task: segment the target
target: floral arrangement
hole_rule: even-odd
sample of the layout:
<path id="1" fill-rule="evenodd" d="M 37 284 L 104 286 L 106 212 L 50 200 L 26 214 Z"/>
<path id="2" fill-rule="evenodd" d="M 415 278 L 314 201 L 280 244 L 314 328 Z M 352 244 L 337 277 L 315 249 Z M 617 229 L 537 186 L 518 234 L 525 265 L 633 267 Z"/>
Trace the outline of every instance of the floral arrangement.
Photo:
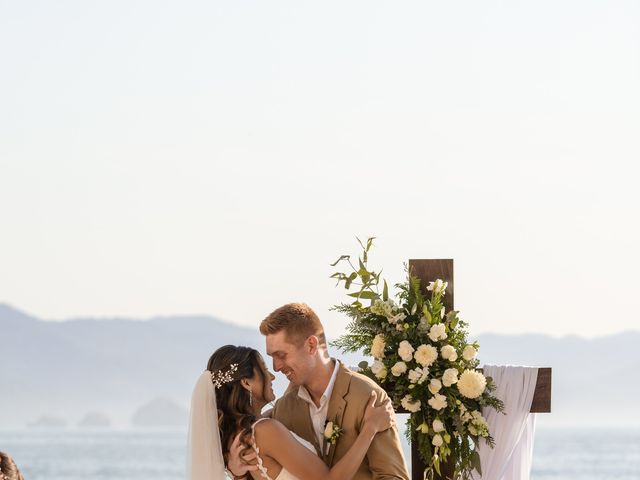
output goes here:
<path id="1" fill-rule="evenodd" d="M 335 444 L 343 432 L 342 428 L 338 425 L 332 421 L 327 420 L 325 423 L 324 433 L 323 434 L 325 439 L 327 443 L 327 447 L 326 452 L 328 451 L 329 444 Z"/>
<path id="2" fill-rule="evenodd" d="M 457 310 L 446 312 L 443 303 L 447 283 L 439 279 L 429 283 L 427 290 L 431 296 L 422 294 L 420 280 L 407 271 L 407 281 L 395 285 L 395 299 L 390 295 L 386 280 L 381 280 L 381 272 L 369 271 L 368 257 L 374 238 L 369 238 L 365 245 L 358 239 L 362 249 L 357 269 L 349 255 L 342 255 L 332 266 L 345 263 L 351 268 L 347 273 L 337 272 L 331 275 L 348 290 L 357 289 L 347 295 L 354 301 L 337 305 L 332 308 L 345 314 L 350 318 L 346 333 L 331 344 L 346 352 L 363 351 L 374 358 L 372 364 L 360 362 L 361 372 L 373 379 L 387 391 L 396 408 L 401 407 L 410 414 L 407 423 L 407 435 L 410 439 L 414 431 L 419 452 L 426 466 L 425 478 L 433 479 L 435 474 L 441 475 L 441 468 L 445 465 L 455 479 L 470 480 L 473 469 L 481 473 L 480 457 L 476 449 L 481 438 L 493 448 L 494 442 L 480 409 L 487 406 L 503 412 L 503 403 L 490 393 L 496 389 L 491 377 L 485 377 L 478 368 L 479 362 L 476 358 L 480 345 L 476 342 L 468 343 L 465 322 L 459 319 Z"/>

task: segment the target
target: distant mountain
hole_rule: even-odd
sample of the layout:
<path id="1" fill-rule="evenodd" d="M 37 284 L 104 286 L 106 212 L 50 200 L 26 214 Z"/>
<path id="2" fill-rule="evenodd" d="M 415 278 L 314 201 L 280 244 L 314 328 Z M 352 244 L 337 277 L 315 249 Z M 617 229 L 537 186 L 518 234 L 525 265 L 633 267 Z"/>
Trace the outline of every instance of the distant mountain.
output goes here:
<path id="1" fill-rule="evenodd" d="M 160 396 L 187 410 L 193 385 L 214 349 L 225 344 L 250 345 L 264 353 L 264 341 L 257 329 L 241 327 L 207 316 L 156 317 L 145 321 L 121 319 L 83 319 L 58 322 L 44 322 L 6 305 L 0 305 L 0 383 L 5 394 L 0 396 L 0 428 L 22 426 L 44 416 L 62 418 L 75 425 L 90 412 L 103 412 L 117 425 L 128 425 L 135 410 Z M 554 338 L 542 335 L 523 335 L 513 336 L 486 334 L 478 337 L 481 347 L 479 357 L 483 363 L 553 366 L 553 414 L 538 417 L 546 425 L 640 425 L 634 414 L 640 387 L 635 380 L 640 366 L 640 332 L 627 332 L 590 340 L 574 337 Z M 332 351 L 350 365 L 356 365 L 361 357 L 353 354 L 344 356 Z M 285 382 L 281 375 L 277 375 L 276 392 L 284 391 Z"/>
<path id="2" fill-rule="evenodd" d="M 108 416 L 99 412 L 90 412 L 82 418 L 78 424 L 79 427 L 86 428 L 107 428 L 111 426 L 111 422 Z"/>
<path id="3" fill-rule="evenodd" d="M 137 409 L 132 418 L 132 425 L 140 427 L 184 427 L 188 422 L 189 413 L 184 407 L 164 398 L 156 398 Z"/>
<path id="4" fill-rule="evenodd" d="M 145 321 L 118 319 L 89 319 L 54 322 L 41 321 L 5 305 L 0 305 L 0 327 L 1 349 L 0 386 L 11 395 L 0 395 L 0 427 L 21 426 L 43 415 L 51 415 L 64 418 L 75 424 L 91 411 L 106 412 L 113 420 L 115 425 L 127 425 L 134 410 L 154 398 L 161 397 L 171 399 L 186 408 L 197 377 L 206 367 L 208 358 L 217 347 L 226 344 L 244 344 L 263 350 L 263 340 L 257 329 L 243 328 L 206 316 L 158 317 Z"/>
<path id="5" fill-rule="evenodd" d="M 67 424 L 66 420 L 57 417 L 49 416 L 44 415 L 40 417 L 34 422 L 28 424 L 27 426 L 31 428 L 35 428 L 58 429 L 66 428 Z"/>

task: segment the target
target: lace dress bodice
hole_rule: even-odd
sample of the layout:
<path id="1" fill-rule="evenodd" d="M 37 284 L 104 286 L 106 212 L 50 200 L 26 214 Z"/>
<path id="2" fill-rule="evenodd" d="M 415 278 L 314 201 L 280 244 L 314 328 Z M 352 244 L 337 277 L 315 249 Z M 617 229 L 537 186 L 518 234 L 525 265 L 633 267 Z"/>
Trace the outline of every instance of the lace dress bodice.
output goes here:
<path id="1" fill-rule="evenodd" d="M 256 444 L 255 439 L 255 426 L 262 421 L 267 419 L 263 418 L 256 421 L 252 426 L 252 447 L 256 453 L 257 457 L 258 467 L 262 478 L 266 480 L 302 480 L 290 473 L 283 466 L 277 477 L 273 478 L 269 476 L 266 468 L 264 467 L 262 457 L 261 459 L 259 448 Z M 312 443 L 309 442 L 291 431 L 291 433 L 295 439 L 305 447 L 315 454 L 317 453 Z"/>

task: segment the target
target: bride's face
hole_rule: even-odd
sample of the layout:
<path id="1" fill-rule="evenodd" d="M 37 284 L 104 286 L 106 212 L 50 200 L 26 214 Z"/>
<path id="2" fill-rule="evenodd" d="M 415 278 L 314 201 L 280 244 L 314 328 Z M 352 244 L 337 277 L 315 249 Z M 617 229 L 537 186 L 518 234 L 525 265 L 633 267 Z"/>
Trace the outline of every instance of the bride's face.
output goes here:
<path id="1" fill-rule="evenodd" d="M 261 355 L 259 361 L 261 372 L 255 372 L 255 383 L 252 389 L 257 399 L 265 404 L 275 400 L 275 395 L 273 390 L 272 383 L 275 377 L 268 369 Z"/>

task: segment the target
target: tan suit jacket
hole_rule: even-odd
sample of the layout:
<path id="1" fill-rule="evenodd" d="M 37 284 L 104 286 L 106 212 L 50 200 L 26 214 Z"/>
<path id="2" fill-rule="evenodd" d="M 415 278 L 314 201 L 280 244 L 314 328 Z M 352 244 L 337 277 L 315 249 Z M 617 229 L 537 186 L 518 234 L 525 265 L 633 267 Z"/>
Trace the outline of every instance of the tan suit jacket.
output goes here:
<path id="1" fill-rule="evenodd" d="M 308 405 L 304 400 L 298 397 L 298 388 L 293 388 L 277 401 L 271 416 L 284 424 L 287 428 L 313 444 L 326 464 L 331 467 L 344 456 L 355 441 L 363 424 L 363 417 L 372 389 L 378 393 L 378 403 L 387 399 L 387 393 L 368 377 L 352 371 L 340 363 L 332 394 L 329 401 L 327 419 L 341 427 L 343 431 L 335 444 L 318 445 L 318 440 L 313 428 Z M 356 480 L 410 479 L 402 451 L 398 430 L 394 427 L 376 435 L 363 462 L 352 479 Z"/>

